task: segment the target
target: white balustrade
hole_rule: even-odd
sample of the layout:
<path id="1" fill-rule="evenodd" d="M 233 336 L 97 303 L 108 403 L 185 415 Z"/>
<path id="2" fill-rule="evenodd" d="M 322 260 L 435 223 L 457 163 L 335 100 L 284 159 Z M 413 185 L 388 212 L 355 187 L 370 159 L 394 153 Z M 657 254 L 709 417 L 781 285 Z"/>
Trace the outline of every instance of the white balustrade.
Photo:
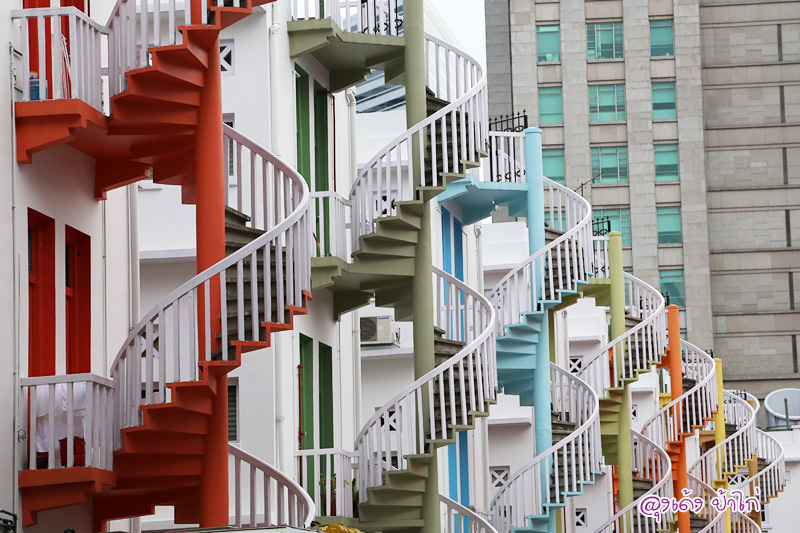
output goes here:
<path id="1" fill-rule="evenodd" d="M 642 433 L 664 448 L 670 442 L 679 442 L 683 435 L 693 434 L 695 429 L 706 425 L 718 408 L 716 382 L 715 361 L 705 352 L 681 338 L 682 360 L 686 368 L 684 376 L 697 381 L 696 385 L 662 408 L 643 425 Z"/>
<path id="2" fill-rule="evenodd" d="M 406 468 L 408 454 L 434 453 L 432 440 L 448 439 L 448 426 L 470 424 L 470 411 L 481 411 L 486 408 L 485 402 L 495 399 L 497 385 L 494 330 L 494 310 L 488 300 L 476 290 L 434 266 L 434 326 L 445 331 L 444 338 L 463 342 L 465 347 L 449 359 L 408 386 L 380 408 L 367 422 L 356 440 L 358 458 L 357 483 L 361 502 L 366 501 L 369 487 L 383 485 L 383 472 Z"/>
<path id="3" fill-rule="evenodd" d="M 595 278 L 608 278 L 610 274 L 609 247 L 609 240 L 608 236 L 597 236 L 593 236 L 594 261 L 592 270 Z"/>
<path id="4" fill-rule="evenodd" d="M 463 52 L 427 34 L 425 38 L 427 87 L 434 92 L 435 96 L 451 103 L 403 133 L 375 155 L 359 172 L 351 190 L 353 228 L 351 233 L 353 251 L 360 248 L 360 237 L 374 232 L 377 218 L 396 215 L 397 203 L 415 200 L 417 187 L 445 187 L 445 175 L 463 171 L 461 161 L 473 161 L 477 159 L 476 150 L 486 150 L 488 139 L 488 122 L 485 74 L 477 61 Z M 415 181 L 415 166 L 419 171 Z M 424 154 L 430 150 L 428 159 Z"/>
<path id="5" fill-rule="evenodd" d="M 294 20 L 317 20 L 329 18 L 344 32 L 386 36 L 402 36 L 403 16 L 402 0 L 292 0 L 291 9 L 291 15 Z"/>
<path id="6" fill-rule="evenodd" d="M 740 513 L 732 513 L 732 533 L 762 533 L 762 529 L 757 523 L 747 516 Z"/>
<path id="7" fill-rule="evenodd" d="M 440 507 L 440 531 L 443 533 L 497 533 L 497 530 L 479 513 L 468 508 L 441 494 L 439 495 Z"/>
<path id="8" fill-rule="evenodd" d="M 636 478 L 652 481 L 652 488 L 645 493 L 641 498 L 623 508 L 598 529 L 594 533 L 655 533 L 668 530 L 674 515 L 668 510 L 657 518 L 645 515 L 638 510 L 638 503 L 640 499 L 652 497 L 665 498 L 673 498 L 672 463 L 662 446 L 645 436 L 631 430 L 631 445 L 633 452 L 633 465 Z"/>
<path id="9" fill-rule="evenodd" d="M 586 281 L 591 277 L 594 260 L 591 220 L 591 206 L 582 196 L 544 177 L 545 219 L 550 221 L 550 227 L 565 233 L 515 267 L 491 290 L 489 297 L 497 312 L 495 327 L 497 337 L 505 336 L 505 326 L 522 322 L 522 313 L 543 311 L 545 301 L 557 301 L 561 299 L 560 290 L 575 290 L 575 282 Z"/>
<path id="10" fill-rule="evenodd" d="M 688 489 L 692 491 L 690 498 L 701 498 L 704 504 L 701 510 L 692 513 L 697 517 L 707 521 L 707 525 L 702 528 L 699 533 L 725 533 L 726 529 L 725 518 L 725 513 L 717 511 L 710 501 L 719 496 L 714 489 L 707 483 L 689 473 L 688 476 Z M 734 515 L 739 513 L 731 513 Z"/>
<path id="11" fill-rule="evenodd" d="M 758 457 L 766 461 L 766 466 L 754 476 L 748 478 L 740 485 L 731 487 L 732 490 L 737 489 L 747 492 L 751 487 L 758 486 L 760 493 L 759 499 L 763 505 L 778 494 L 786 484 L 785 452 L 779 441 L 766 432 L 756 428 Z"/>
<path id="12" fill-rule="evenodd" d="M 103 82 L 101 60 L 101 49 L 109 30 L 95 22 L 84 13 L 74 7 L 38 8 L 15 10 L 11 12 L 12 19 L 20 21 L 20 42 L 22 58 L 21 86 L 23 91 L 22 100 L 27 101 L 66 99 L 81 99 L 96 109 L 102 111 L 103 101 Z M 31 64 L 33 58 L 37 58 L 37 64 Z"/>
<path id="13" fill-rule="evenodd" d="M 727 391 L 723 391 L 725 424 L 735 425 L 737 429 L 735 433 L 703 454 L 689 469 L 689 473 L 707 484 L 712 485 L 715 480 L 722 480 L 725 476 L 735 474 L 739 469 L 747 467 L 747 462 L 755 457 L 757 451 L 756 422 L 755 410 L 743 399 Z"/>
<path id="14" fill-rule="evenodd" d="M 590 386 L 567 371 L 551 363 L 550 372 L 551 400 L 554 412 L 558 412 L 558 421 L 576 424 L 576 429 L 571 434 L 540 454 L 510 477 L 508 483 L 498 490 L 490 506 L 493 517 L 492 522 L 500 533 L 507 533 L 516 528 L 528 528 L 528 517 L 547 514 L 545 506 L 563 503 L 567 493 L 580 493 L 583 484 L 593 482 L 595 476 L 602 468 L 601 435 L 599 413 L 599 398 Z"/>
<path id="15" fill-rule="evenodd" d="M 232 525 L 238 528 L 245 527 L 256 527 L 287 526 L 297 528 L 309 528 L 315 514 L 315 505 L 308 493 L 296 482 L 279 470 L 229 443 L 229 453 L 233 460 L 233 496 L 234 520 Z"/>
<path id="16" fill-rule="evenodd" d="M 488 135 L 489 139 L 489 160 L 488 179 L 484 175 L 484 181 L 504 183 L 526 183 L 525 139 L 523 132 L 504 132 L 490 131 Z"/>
<path id="17" fill-rule="evenodd" d="M 667 343 L 665 301 L 659 291 L 643 281 L 627 273 L 623 273 L 626 286 L 625 305 L 626 315 L 640 322 L 620 336 L 614 339 L 587 358 L 577 375 L 587 381 L 599 395 L 605 396 L 607 387 L 620 387 L 623 379 L 636 377 L 638 372 L 649 370 L 654 362 L 658 361 L 665 352 Z M 595 242 L 605 243 L 600 249 L 607 261 L 607 241 L 595 237 Z M 611 370 L 609 370 L 609 353 L 611 353 Z"/>
<path id="18" fill-rule="evenodd" d="M 354 495 L 358 487 L 355 475 L 357 464 L 357 453 L 337 448 L 329 449 L 297 450 L 295 454 L 297 461 L 296 477 L 315 503 L 317 516 L 335 516 L 353 518 L 355 505 Z"/>
<path id="19" fill-rule="evenodd" d="M 332 256 L 347 261 L 349 256 L 346 230 L 347 226 L 347 212 L 350 206 L 350 201 L 333 191 L 311 192 L 311 202 L 313 233 L 315 240 L 312 244 L 312 257 L 319 257 Z"/>
<path id="20" fill-rule="evenodd" d="M 251 207 L 249 226 L 266 232 L 175 290 L 149 311 L 129 335 L 111 367 L 111 376 L 117 384 L 115 411 L 115 433 L 118 447 L 122 445 L 119 430 L 140 424 L 140 406 L 170 401 L 166 383 L 197 380 L 198 363 L 209 359 L 231 360 L 231 341 L 264 342 L 260 332 L 262 323 L 286 323 L 285 308 L 303 306 L 303 293 L 310 290 L 311 227 L 308 215 L 309 195 L 307 184 L 298 172 L 269 152 L 226 125 L 223 132 L 233 143 L 237 153 L 246 151 L 251 164 L 241 176 L 239 191 L 244 183 L 250 184 L 253 200 L 247 197 L 247 205 Z M 219 302 L 219 320 L 212 316 L 212 300 Z M 228 321 L 228 306 L 236 308 L 236 321 Z M 236 206 L 244 208 L 244 198 L 239 196 Z"/>
<path id="21" fill-rule="evenodd" d="M 112 430 L 114 384 L 111 380 L 91 374 L 72 374 L 68 375 L 21 378 L 22 399 L 28 402 L 27 438 L 29 445 L 30 469 L 83 466 L 112 470 L 113 437 Z M 37 459 L 47 463 L 37 465 Z"/>

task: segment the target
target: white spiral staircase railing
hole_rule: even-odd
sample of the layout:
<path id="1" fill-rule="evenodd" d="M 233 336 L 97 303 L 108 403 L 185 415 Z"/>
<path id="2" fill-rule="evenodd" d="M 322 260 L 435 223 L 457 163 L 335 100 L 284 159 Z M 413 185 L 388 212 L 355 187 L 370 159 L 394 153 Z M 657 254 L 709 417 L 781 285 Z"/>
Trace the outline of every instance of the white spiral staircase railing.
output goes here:
<path id="1" fill-rule="evenodd" d="M 463 342 L 465 347 L 446 361 L 408 386 L 380 408 L 366 423 L 356 440 L 356 448 L 358 455 L 357 483 L 361 503 L 367 500 L 368 488 L 383 485 L 383 472 L 407 468 L 407 455 L 433 453 L 433 446 L 427 441 L 447 439 L 449 425 L 470 425 L 470 413 L 484 409 L 485 401 L 495 400 L 497 387 L 494 328 L 494 310 L 488 300 L 476 290 L 434 266 L 435 309 L 433 325 L 445 331 L 444 338 Z M 446 393 L 449 397 L 449 409 L 446 399 Z"/>
<path id="2" fill-rule="evenodd" d="M 140 406 L 171 401 L 167 383 L 196 381 L 199 362 L 211 360 L 214 347 L 221 346 L 219 360 L 231 360 L 229 346 L 231 341 L 260 343 L 268 340 L 260 337 L 261 324 L 266 323 L 285 323 L 285 313 L 279 312 L 289 306 L 302 306 L 304 291 L 310 291 L 310 229 L 308 220 L 309 192 L 304 178 L 286 163 L 235 130 L 225 126 L 224 133 L 234 144 L 237 153 L 247 149 L 249 157 L 238 157 L 237 188 L 237 207 L 243 209 L 248 205 L 252 207 L 250 226 L 265 233 L 205 271 L 192 278 L 167 296 L 148 312 L 127 338 L 112 365 L 110 374 L 116 385 L 114 412 L 114 431 L 117 449 L 122 445 L 120 429 L 140 425 Z M 231 280 L 235 281 L 237 314 L 236 327 L 229 332 L 226 301 L 233 301 L 226 293 Z M 219 339 L 212 327 L 211 297 L 213 293 L 221 295 Z M 277 300 L 278 317 L 273 315 L 273 289 Z M 197 324 L 201 309 L 204 319 L 201 325 Z M 249 303 L 248 315 L 244 312 L 246 299 Z M 249 321 L 253 328 L 247 329 L 245 321 Z M 245 283 L 249 284 L 249 295 L 245 291 Z"/>
<path id="3" fill-rule="evenodd" d="M 310 495 L 293 479 L 274 467 L 239 448 L 229 444 L 229 455 L 233 457 L 234 501 L 233 525 L 238 528 L 263 526 L 284 525 L 299 528 L 309 527 L 315 515 L 315 505 Z"/>
<path id="4" fill-rule="evenodd" d="M 544 301 L 558 301 L 561 297 L 558 290 L 573 290 L 575 282 L 587 282 L 592 273 L 594 258 L 590 203 L 573 191 L 549 179 L 544 177 L 545 217 L 552 228 L 565 233 L 516 266 L 490 291 L 489 298 L 497 312 L 495 326 L 497 338 L 506 335 L 505 326 L 522 322 L 522 315 L 529 312 L 538 312 L 544 310 Z"/>
<path id="5" fill-rule="evenodd" d="M 684 369 L 684 377 L 696 380 L 696 385 L 662 408 L 643 425 L 642 433 L 658 444 L 665 447 L 670 443 L 677 442 L 684 436 L 694 433 L 695 428 L 704 427 L 718 408 L 715 369 L 715 361 L 707 353 L 681 338 L 682 358 Z"/>
<path id="6" fill-rule="evenodd" d="M 671 461 L 663 446 L 652 440 L 646 436 L 635 431 L 631 431 L 631 448 L 633 452 L 633 465 L 637 478 L 652 480 L 653 486 L 640 498 L 623 508 L 598 529 L 594 533 L 655 533 L 669 530 L 669 524 L 672 520 L 674 515 L 672 511 L 668 509 L 657 517 L 648 516 L 639 512 L 638 507 L 639 501 L 649 497 L 668 498 L 673 498 L 672 466 Z"/>
<path id="7" fill-rule="evenodd" d="M 554 411 L 559 413 L 559 421 L 576 424 L 577 429 L 568 436 L 539 455 L 512 475 L 507 483 L 498 490 L 490 505 L 493 524 L 502 533 L 506 533 L 515 528 L 528 527 L 528 517 L 546 515 L 546 506 L 563 504 L 568 493 L 579 493 L 583 484 L 594 482 L 594 474 L 602 469 L 602 457 L 598 395 L 590 386 L 569 372 L 551 363 L 550 370 L 551 397 Z"/>
<path id="8" fill-rule="evenodd" d="M 717 492 L 708 484 L 696 477 L 690 472 L 688 475 L 688 488 L 693 492 L 689 497 L 693 499 L 700 498 L 703 502 L 702 508 L 694 508 L 693 512 L 695 516 L 709 522 L 699 533 L 725 533 L 726 529 L 725 516 L 725 512 L 720 512 L 711 504 L 712 500 L 718 496 Z"/>
<path id="9" fill-rule="evenodd" d="M 441 516 L 440 523 L 443 531 L 456 533 L 455 532 L 463 531 L 471 533 L 497 533 L 497 530 L 484 518 L 474 511 L 441 494 L 439 495 Z"/>
<path id="10" fill-rule="evenodd" d="M 755 458 L 757 451 L 756 418 L 754 409 L 743 399 L 727 391 L 723 391 L 725 423 L 735 425 L 737 431 L 732 435 L 713 447 L 701 456 L 689 469 L 689 474 L 712 486 L 714 480 L 722 480 L 727 476 L 734 475 L 738 470 L 747 466 L 747 461 Z"/>
<path id="11" fill-rule="evenodd" d="M 661 293 L 650 285 L 628 273 L 623 273 L 626 285 L 625 303 L 626 315 L 641 321 L 620 336 L 612 340 L 584 362 L 577 375 L 590 384 L 599 395 L 605 396 L 608 388 L 622 387 L 622 380 L 636 377 L 638 372 L 648 371 L 653 363 L 658 361 L 665 352 L 667 343 L 665 301 Z M 611 356 L 611 369 L 609 372 L 609 352 Z"/>
<path id="12" fill-rule="evenodd" d="M 755 476 L 748 478 L 739 485 L 733 486 L 732 489 L 742 490 L 754 483 L 760 490 L 759 498 L 762 504 L 767 502 L 781 492 L 786 483 L 785 451 L 779 441 L 766 432 L 756 428 L 756 434 L 758 457 L 766 461 L 766 466 Z"/>
<path id="13" fill-rule="evenodd" d="M 461 160 L 474 160 L 477 150 L 486 150 L 488 135 L 488 122 L 486 90 L 486 76 L 478 62 L 463 52 L 427 34 L 425 38 L 426 84 L 435 96 L 450 103 L 432 115 L 410 128 L 380 151 L 360 170 L 351 190 L 353 251 L 360 249 L 360 237 L 375 232 L 375 219 L 396 214 L 397 202 L 411 201 L 417 198 L 417 187 L 445 187 L 445 174 L 458 173 Z M 430 162 L 431 182 L 427 179 L 424 153 L 429 145 L 431 152 Z M 419 182 L 414 179 L 414 166 L 419 165 Z"/>

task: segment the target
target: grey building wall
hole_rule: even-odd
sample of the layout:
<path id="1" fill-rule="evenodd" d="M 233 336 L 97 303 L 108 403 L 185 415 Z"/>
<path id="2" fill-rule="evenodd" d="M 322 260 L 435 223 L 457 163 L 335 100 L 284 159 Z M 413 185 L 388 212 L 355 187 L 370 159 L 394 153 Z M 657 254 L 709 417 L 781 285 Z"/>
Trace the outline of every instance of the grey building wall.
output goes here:
<path id="1" fill-rule="evenodd" d="M 667 0 L 608 0 L 586 1 L 486 0 L 489 71 L 499 73 L 490 83 L 490 110 L 527 110 L 533 126 L 538 124 L 538 87 L 561 86 L 564 105 L 564 124 L 542 126 L 544 148 L 564 148 L 568 186 L 575 188 L 591 176 L 591 147 L 626 145 L 628 149 L 628 183 L 588 185 L 583 191 L 596 209 L 631 209 L 632 245 L 624 250 L 625 268 L 658 287 L 660 269 L 683 269 L 687 304 L 682 325 L 689 340 L 723 358 L 726 381 L 763 397 L 772 389 L 800 384 L 797 348 L 800 314 L 796 307 L 800 266 L 800 1 L 731 3 Z M 627 120 L 613 123 L 589 123 L 588 85 L 595 83 L 625 83 Z M 591 61 L 587 59 L 586 23 L 623 21 L 624 59 Z M 680 183 L 655 183 L 654 143 L 678 144 Z M 650 58 L 649 19 L 673 18 L 675 57 Z M 561 62 L 538 63 L 536 59 L 536 24 L 560 24 Z M 658 245 L 656 208 L 663 206 L 680 206 L 683 244 Z M 652 120 L 652 82 L 675 81 L 678 119 Z"/>

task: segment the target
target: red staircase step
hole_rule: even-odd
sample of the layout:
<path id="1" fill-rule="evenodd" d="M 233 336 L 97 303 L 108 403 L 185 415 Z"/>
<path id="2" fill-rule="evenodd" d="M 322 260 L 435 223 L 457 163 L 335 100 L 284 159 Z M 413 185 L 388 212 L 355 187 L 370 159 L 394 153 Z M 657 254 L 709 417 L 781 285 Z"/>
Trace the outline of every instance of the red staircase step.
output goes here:
<path id="1" fill-rule="evenodd" d="M 151 452 L 155 450 L 162 454 L 184 454 L 201 455 L 205 448 L 204 435 L 171 432 L 148 429 L 139 432 L 131 431 L 123 433 L 123 443 L 126 453 L 138 454 Z"/>

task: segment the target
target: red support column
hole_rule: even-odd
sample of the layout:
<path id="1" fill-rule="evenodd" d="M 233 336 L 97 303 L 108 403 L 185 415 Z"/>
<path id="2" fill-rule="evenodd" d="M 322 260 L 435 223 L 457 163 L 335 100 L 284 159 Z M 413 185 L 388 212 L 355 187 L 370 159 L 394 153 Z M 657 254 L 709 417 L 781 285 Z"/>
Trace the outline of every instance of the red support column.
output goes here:
<path id="1" fill-rule="evenodd" d="M 216 43 L 211 46 L 204 86 L 201 92 L 201 104 L 198 110 L 198 124 L 196 130 L 195 159 L 196 167 L 196 213 L 197 267 L 198 273 L 214 265 L 225 257 L 225 227 L 224 223 L 225 171 L 223 148 L 220 55 L 218 37 Z M 216 372 L 213 367 L 206 370 L 209 383 L 217 386 L 202 465 L 202 477 L 200 491 L 200 527 L 228 526 L 228 454 L 227 431 L 227 382 L 226 369 L 219 368 Z M 200 331 L 204 332 L 204 298 L 210 298 L 211 319 L 212 352 L 220 347 L 213 334 L 221 330 L 219 318 L 221 309 L 219 279 L 209 285 L 211 294 L 200 294 Z M 211 354 L 204 353 L 206 348 L 201 347 L 201 353 L 205 359 L 210 359 Z"/>
<path id="2" fill-rule="evenodd" d="M 681 351 L 679 309 L 678 305 L 671 305 L 667 307 L 668 317 L 668 344 L 671 393 L 673 401 L 683 394 L 683 377 Z M 675 498 L 681 498 L 683 489 L 688 488 L 688 476 L 686 450 L 686 445 L 683 438 L 679 438 L 678 442 L 673 447 L 678 453 L 677 458 L 673 456 L 675 476 L 673 482 Z M 680 533 L 690 533 L 691 528 L 689 512 L 682 512 L 677 514 Z M 679 403 L 676 407 L 676 418 L 680 424 L 682 407 Z"/>

